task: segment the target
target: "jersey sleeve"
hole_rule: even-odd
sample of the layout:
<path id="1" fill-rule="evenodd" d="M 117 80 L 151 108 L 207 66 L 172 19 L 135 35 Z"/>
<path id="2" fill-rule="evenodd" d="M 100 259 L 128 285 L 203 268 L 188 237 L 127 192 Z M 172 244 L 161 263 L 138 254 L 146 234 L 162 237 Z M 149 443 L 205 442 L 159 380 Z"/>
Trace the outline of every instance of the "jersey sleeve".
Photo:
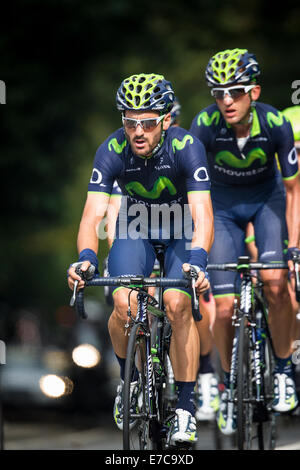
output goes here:
<path id="1" fill-rule="evenodd" d="M 181 141 L 177 139 L 173 139 L 173 146 L 176 150 L 178 160 L 179 170 L 185 177 L 186 181 L 186 186 L 187 192 L 204 191 L 210 191 L 210 180 L 208 172 L 206 153 L 204 146 L 197 137 L 191 134 L 187 133 Z"/>
<path id="2" fill-rule="evenodd" d="M 291 179 L 297 176 L 299 172 L 298 165 L 298 158 L 296 149 L 294 145 L 294 140 L 293 133 L 291 125 L 279 111 L 278 113 L 278 121 L 283 123 L 275 128 L 274 125 L 274 132 L 276 128 L 277 153 L 283 180 Z"/>
<path id="3" fill-rule="evenodd" d="M 88 192 L 101 192 L 110 195 L 112 194 L 115 181 L 120 175 L 122 170 L 122 161 L 120 157 L 123 149 L 126 144 L 126 140 L 120 143 L 117 136 L 113 135 L 103 143 L 98 149 L 95 156 L 91 178 L 88 187 Z"/>
<path id="4" fill-rule="evenodd" d="M 112 192 L 111 191 L 111 196 L 122 196 L 122 191 L 120 187 L 117 182 L 116 180 L 113 185 Z"/>

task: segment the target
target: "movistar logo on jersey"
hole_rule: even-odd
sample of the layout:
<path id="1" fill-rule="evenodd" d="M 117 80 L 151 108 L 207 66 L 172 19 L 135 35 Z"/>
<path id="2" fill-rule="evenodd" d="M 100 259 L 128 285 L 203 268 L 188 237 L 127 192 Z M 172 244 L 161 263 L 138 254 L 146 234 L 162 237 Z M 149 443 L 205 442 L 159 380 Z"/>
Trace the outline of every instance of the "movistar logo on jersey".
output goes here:
<path id="1" fill-rule="evenodd" d="M 142 183 L 135 181 L 128 183 L 125 187 L 129 194 L 133 196 L 135 192 L 138 195 L 145 198 L 152 199 L 158 199 L 165 188 L 167 188 L 171 196 L 172 195 L 176 195 L 177 191 L 174 185 L 170 180 L 170 179 L 164 176 L 160 176 L 154 183 L 153 187 L 151 191 L 146 190 Z"/>
<path id="2" fill-rule="evenodd" d="M 187 142 L 189 142 L 192 144 L 194 141 L 193 137 L 190 135 L 185 135 L 185 136 L 181 141 L 176 138 L 175 137 L 172 141 L 172 145 L 173 151 L 175 154 L 175 150 L 183 150 L 186 145 Z"/>
<path id="3" fill-rule="evenodd" d="M 244 169 L 242 168 L 247 168 L 251 166 L 255 160 L 260 160 L 261 165 L 265 164 L 267 160 L 267 157 L 264 151 L 260 148 L 255 148 L 248 152 L 245 159 L 241 159 L 237 158 L 234 154 L 229 151 L 221 151 L 216 154 L 215 160 L 217 164 L 223 166 L 224 163 L 229 166 L 235 168 Z"/>
<path id="4" fill-rule="evenodd" d="M 197 124 L 199 127 L 202 123 L 203 124 L 207 127 L 212 125 L 213 122 L 215 124 L 213 125 L 218 125 L 220 118 L 220 111 L 215 110 L 210 116 L 206 111 L 201 112 L 198 117 L 197 120 Z"/>
<path id="5" fill-rule="evenodd" d="M 270 127 L 273 128 L 273 125 L 277 126 L 281 126 L 282 125 L 284 121 L 284 117 L 282 113 L 278 112 L 278 114 L 277 115 L 272 112 L 267 112 L 267 121 Z"/>
<path id="6" fill-rule="evenodd" d="M 127 143 L 127 142 L 126 138 L 120 145 L 115 137 L 109 141 L 108 146 L 109 151 L 112 151 L 112 148 L 116 153 L 120 154 L 123 150 L 125 147 Z"/>

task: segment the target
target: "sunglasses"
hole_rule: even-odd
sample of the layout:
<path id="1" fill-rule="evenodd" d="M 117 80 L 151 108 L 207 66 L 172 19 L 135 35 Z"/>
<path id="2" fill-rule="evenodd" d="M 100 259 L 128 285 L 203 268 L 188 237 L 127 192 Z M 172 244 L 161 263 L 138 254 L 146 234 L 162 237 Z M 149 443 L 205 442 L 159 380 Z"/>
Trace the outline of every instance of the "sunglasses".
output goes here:
<path id="1" fill-rule="evenodd" d="M 124 126 L 128 129 L 135 129 L 139 124 L 145 131 L 149 131 L 154 130 L 155 127 L 162 121 L 165 116 L 165 114 L 157 118 L 149 118 L 138 120 L 140 119 L 135 119 L 129 118 L 122 116 L 122 121 Z"/>
<path id="2" fill-rule="evenodd" d="M 226 94 L 231 98 L 234 100 L 239 98 L 249 92 L 256 85 L 250 85 L 246 86 L 236 85 L 238 86 L 234 86 L 227 88 L 215 88 L 211 89 L 211 94 L 215 99 L 222 100 L 224 99 Z"/>

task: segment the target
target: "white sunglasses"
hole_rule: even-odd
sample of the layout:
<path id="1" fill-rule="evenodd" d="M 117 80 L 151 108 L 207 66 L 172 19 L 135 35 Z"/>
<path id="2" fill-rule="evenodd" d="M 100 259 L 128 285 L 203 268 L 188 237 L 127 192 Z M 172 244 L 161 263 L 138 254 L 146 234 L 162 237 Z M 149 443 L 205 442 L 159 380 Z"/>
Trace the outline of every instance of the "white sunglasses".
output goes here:
<path id="1" fill-rule="evenodd" d="M 145 131 L 149 131 L 154 129 L 163 119 L 166 115 L 164 114 L 157 118 L 156 118 L 134 119 L 125 117 L 126 116 L 122 116 L 122 120 L 124 127 L 128 128 L 129 129 L 135 129 L 139 124 Z"/>
<path id="2" fill-rule="evenodd" d="M 244 95 L 250 91 L 256 85 L 248 85 L 246 86 L 240 85 L 230 87 L 226 88 L 212 88 L 211 90 L 211 94 L 215 99 L 219 99 L 220 100 L 224 99 L 226 94 L 234 100 Z"/>

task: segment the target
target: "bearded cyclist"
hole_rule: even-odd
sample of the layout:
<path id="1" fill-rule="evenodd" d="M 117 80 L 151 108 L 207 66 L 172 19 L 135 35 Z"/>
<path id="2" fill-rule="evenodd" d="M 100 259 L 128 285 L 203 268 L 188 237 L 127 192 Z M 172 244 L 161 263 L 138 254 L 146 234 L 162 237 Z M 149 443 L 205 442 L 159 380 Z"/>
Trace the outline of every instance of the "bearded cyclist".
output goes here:
<path id="1" fill-rule="evenodd" d="M 171 84 L 160 74 L 138 74 L 125 79 L 118 90 L 116 100 L 118 110 L 122 112 L 123 127 L 114 132 L 97 150 L 86 203 L 80 225 L 78 237 L 79 261 L 85 261 L 80 269 L 86 269 L 90 264 L 97 265 L 98 238 L 97 227 L 106 211 L 113 184 L 116 180 L 126 198 L 122 198 L 127 207 L 121 207 L 116 226 L 116 237 L 109 254 L 108 269 L 111 276 L 130 275 L 150 275 L 155 261 L 154 242 L 159 241 L 165 245 L 165 263 L 166 277 L 182 277 L 182 269 L 188 271 L 191 265 L 197 266 L 198 276 L 196 287 L 199 295 L 210 286 L 205 274 L 207 255 L 213 240 L 213 217 L 210 193 L 210 183 L 207 172 L 205 150 L 200 141 L 180 127 L 170 127 L 171 116 L 170 112 L 175 97 Z M 189 289 L 167 289 L 164 293 L 164 302 L 172 330 L 170 354 L 178 392 L 178 397 L 174 425 L 170 434 L 170 443 L 195 442 L 197 438 L 194 414 L 193 395 L 199 360 L 199 336 L 191 311 Z M 126 336 L 124 327 L 127 322 L 128 289 L 120 287 L 113 292 L 114 309 L 109 321 L 109 331 L 113 347 L 119 363 L 121 377 L 114 408 L 115 420 L 121 430 L 123 425 L 119 415 L 122 408 L 122 393 L 128 336 Z M 154 209 L 161 205 L 170 209 L 177 205 L 169 228 L 161 219 L 155 225 L 151 218 Z M 73 288 L 75 279 L 80 282 L 79 287 L 83 287 L 84 283 L 76 274 L 73 266 L 69 270 L 69 287 Z M 132 406 L 138 406 L 138 383 L 132 382 Z M 186 236 L 186 213 L 183 209 L 188 203 L 190 210 L 187 219 L 192 229 L 190 238 Z M 138 232 L 134 211 L 143 214 Z M 175 224 L 176 216 L 181 220 Z"/>
<path id="2" fill-rule="evenodd" d="M 249 222 L 253 223 L 259 262 L 278 262 L 286 260 L 284 251 L 290 254 L 292 248 L 299 248 L 299 205 L 298 164 L 291 126 L 280 112 L 271 106 L 257 101 L 262 90 L 257 81 L 260 71 L 256 57 L 245 49 L 234 49 L 219 52 L 210 59 L 206 69 L 206 79 L 216 103 L 201 111 L 193 120 L 190 131 L 202 141 L 207 151 L 212 187 L 211 191 L 215 218 L 215 240 L 209 256 L 209 263 L 237 262 L 238 256 L 245 254 L 245 230 Z M 287 270 L 267 270 L 261 272 L 269 307 L 270 326 L 276 354 L 275 383 L 273 409 L 280 412 L 285 412 L 297 407 L 297 398 L 292 372 L 291 349 L 291 329 L 293 321 L 293 311 L 287 285 Z M 218 423 L 222 433 L 231 434 L 236 430 L 235 409 L 227 402 L 231 353 L 233 337 L 232 316 L 235 296 L 238 292 L 237 277 L 233 272 L 213 271 L 210 278 L 212 290 L 216 301 L 216 320 L 214 326 L 214 337 L 220 356 L 225 378 L 225 387 L 219 412 Z M 281 167 L 281 175 L 276 164 L 275 153 L 277 153 Z"/>

